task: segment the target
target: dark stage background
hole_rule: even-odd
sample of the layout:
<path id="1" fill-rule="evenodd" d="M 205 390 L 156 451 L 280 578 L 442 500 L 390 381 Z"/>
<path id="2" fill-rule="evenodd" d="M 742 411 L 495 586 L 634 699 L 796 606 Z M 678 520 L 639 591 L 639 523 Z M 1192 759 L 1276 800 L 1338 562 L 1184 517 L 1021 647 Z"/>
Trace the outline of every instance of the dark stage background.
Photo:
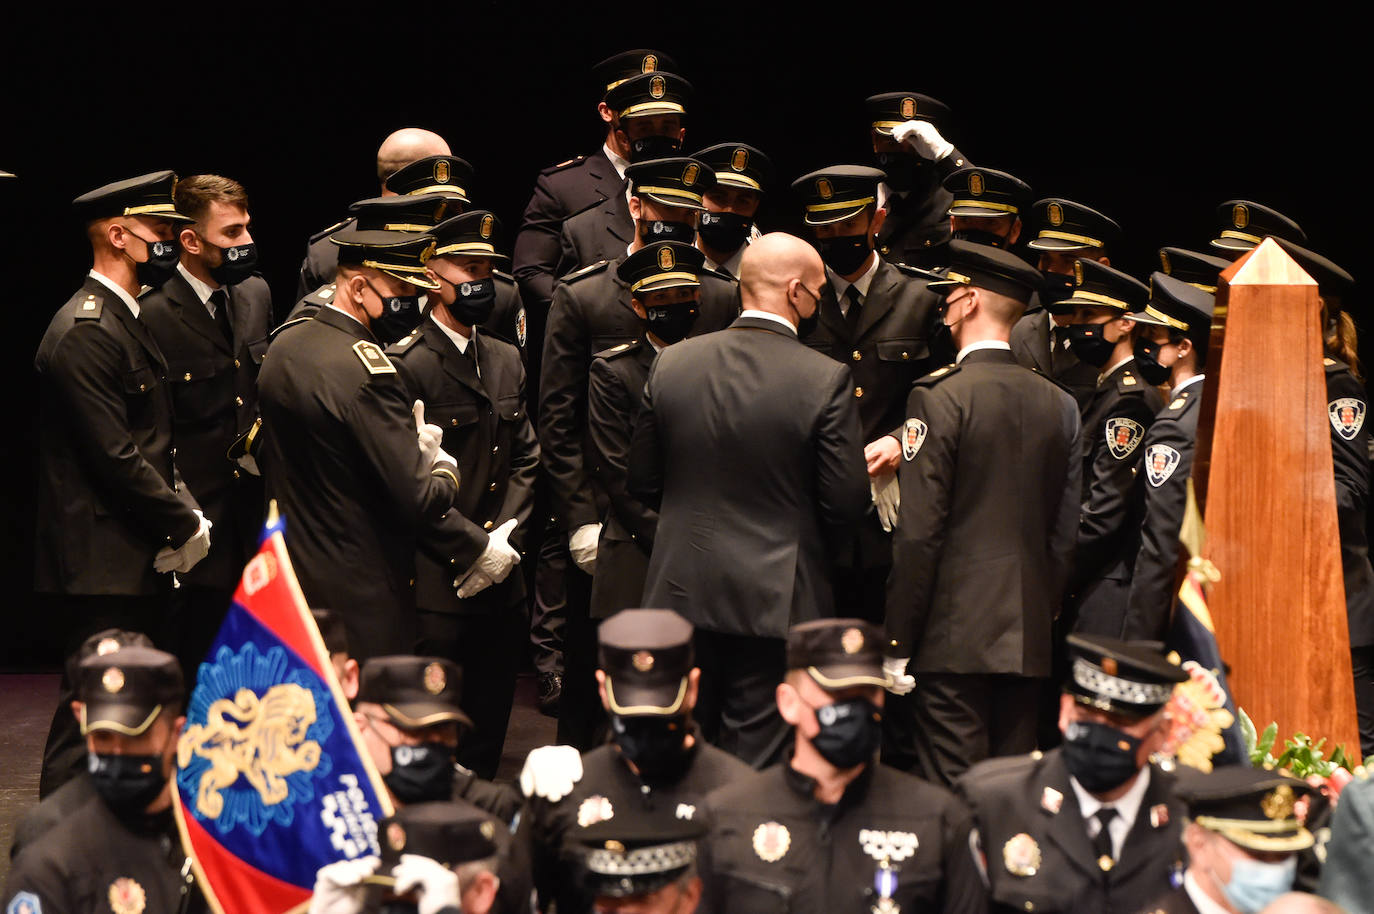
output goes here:
<path id="1" fill-rule="evenodd" d="M 1367 113 L 1368 70 L 1350 26 L 1305 4 L 1289 19 L 1262 25 L 1237 5 L 1220 12 L 1130 4 L 1078 9 L 1061 4 L 1005 9 L 969 4 L 824 4 L 817 13 L 792 5 L 466 3 L 252 8 L 212 4 L 191 15 L 177 5 L 118 4 L 95 16 L 73 7 L 28 8 L 51 17 L 37 30 L 14 22 L 0 41 L 0 167 L 20 176 L 0 184 L 5 315 L 3 478 L 0 536 L 6 592 L 0 667 L 55 662 L 44 620 L 31 594 L 37 413 L 32 357 L 52 312 L 75 290 L 90 262 L 81 229 L 70 219 L 70 199 L 103 183 L 157 169 L 222 173 L 242 181 L 252 198 L 253 230 L 281 315 L 293 304 L 296 275 L 308 235 L 342 218 L 348 202 L 377 193 L 373 156 L 388 132 L 410 124 L 434 129 L 477 168 L 473 201 L 498 213 L 512 239 L 538 170 L 600 146 L 602 132 L 587 68 L 612 52 L 645 45 L 669 52 L 698 91 L 688 125 L 687 150 L 738 138 L 769 152 L 785 180 L 829 163 L 871 161 L 862 99 L 873 92 L 908 89 L 934 95 L 953 107 L 955 122 L 945 133 L 973 162 L 1014 172 L 1042 195 L 1065 195 L 1101 209 L 1124 225 L 1127 241 L 1115 264 L 1143 277 L 1156 265 L 1154 251 L 1165 243 L 1200 248 L 1212 235 L 1215 206 L 1236 196 L 1268 203 L 1300 221 L 1314 246 L 1363 278 L 1368 171 L 1356 133 Z M 791 229 L 798 219 L 782 185 L 761 216 L 766 229 Z"/>

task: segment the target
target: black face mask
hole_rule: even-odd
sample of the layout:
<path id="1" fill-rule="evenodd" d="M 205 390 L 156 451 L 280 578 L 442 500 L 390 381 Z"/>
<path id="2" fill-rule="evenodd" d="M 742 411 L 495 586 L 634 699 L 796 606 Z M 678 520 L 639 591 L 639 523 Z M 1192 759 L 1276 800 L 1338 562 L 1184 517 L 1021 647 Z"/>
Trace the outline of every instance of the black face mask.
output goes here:
<path id="1" fill-rule="evenodd" d="M 374 287 L 372 291 L 381 299 L 383 307 L 381 316 L 370 320 L 372 334 L 384 345 L 390 345 L 405 336 L 420 323 L 422 316 L 419 295 L 403 296 L 382 296 Z"/>
<path id="2" fill-rule="evenodd" d="M 1133 353 L 1137 369 L 1145 381 L 1154 386 L 1162 385 L 1170 379 L 1172 372 L 1171 368 L 1161 365 L 1157 359 L 1159 353 L 1162 348 L 1160 344 L 1144 338 L 1137 338 L 1133 346 Z"/>
<path id="3" fill-rule="evenodd" d="M 698 315 L 698 303 L 693 300 L 666 305 L 645 306 L 648 330 L 665 343 L 670 345 L 684 339 L 690 331 Z"/>
<path id="4" fill-rule="evenodd" d="M 159 288 L 176 273 L 176 269 L 179 262 L 180 248 L 179 242 L 175 240 L 148 240 L 136 235 L 146 246 L 148 259 L 142 262 L 135 262 L 137 280 L 143 285 L 153 288 Z"/>
<path id="5" fill-rule="evenodd" d="M 1074 287 L 1074 276 L 1047 271 L 1040 271 L 1042 278 L 1040 293 L 1042 302 L 1051 313 L 1056 313 L 1054 307 L 1055 303 L 1067 300 L 1072 294 Z"/>
<path id="6" fill-rule="evenodd" d="M 210 276 L 222 286 L 233 285 L 241 282 L 252 275 L 258 262 L 257 248 L 255 242 L 242 245 L 219 248 L 221 255 L 221 263 L 209 269 Z M 204 244 L 214 247 L 208 241 Z"/>
<path id="7" fill-rule="evenodd" d="M 887 185 L 895 192 L 906 193 L 914 187 L 921 169 L 923 160 L 919 156 L 898 152 L 880 152 L 875 154 L 875 160 L 878 168 L 885 172 Z"/>
<path id="8" fill-rule="evenodd" d="M 645 244 L 667 241 L 671 241 L 691 245 L 695 245 L 696 235 L 696 229 L 689 223 L 653 220 L 639 222 L 640 241 Z"/>
<path id="9" fill-rule="evenodd" d="M 461 323 L 470 327 L 480 324 L 490 318 L 495 304 L 496 291 L 494 279 L 487 278 L 456 283 L 450 283 L 456 290 L 454 301 L 448 306 L 454 318 Z"/>
<path id="10" fill-rule="evenodd" d="M 455 749 L 446 745 L 431 743 L 417 746 L 396 746 L 391 748 L 392 770 L 383 776 L 383 781 L 400 802 L 409 804 L 430 801 L 446 801 L 451 799 L 454 774 Z"/>
<path id="11" fill-rule="evenodd" d="M 167 783 L 162 771 L 163 758 L 159 755 L 120 755 L 91 753 L 88 757 L 88 769 L 93 787 L 116 817 L 126 819 L 140 815 L 157 797 Z"/>
<path id="12" fill-rule="evenodd" d="M 856 698 L 816 708 L 815 714 L 821 730 L 810 742 L 823 758 L 838 769 L 847 769 L 872 761 L 881 743 L 882 727 L 882 711 L 868 699 Z"/>
<path id="13" fill-rule="evenodd" d="M 1068 324 L 1067 329 L 1070 349 L 1080 361 L 1090 366 L 1099 368 L 1105 366 L 1117 344 L 1105 338 L 1105 324 L 1092 323 Z"/>
<path id="14" fill-rule="evenodd" d="M 680 153 L 681 147 L 681 141 L 672 137 L 652 135 L 630 141 L 630 153 L 628 159 L 632 164 L 654 159 L 674 157 Z"/>
<path id="15" fill-rule="evenodd" d="M 1100 723 L 1074 721 L 1067 726 L 1063 742 L 1063 757 L 1070 774 L 1090 793 L 1101 794 L 1121 786 L 1138 772 L 1137 753 L 1142 741 L 1115 728 Z"/>
<path id="16" fill-rule="evenodd" d="M 738 250 L 748 238 L 754 220 L 729 212 L 713 212 L 707 211 L 701 213 L 698 231 L 704 244 L 717 251 L 730 252 Z"/>
<path id="17" fill-rule="evenodd" d="M 646 781 L 659 781 L 674 780 L 684 772 L 691 758 L 691 751 L 683 745 L 689 730 L 689 722 L 686 713 L 672 716 L 627 716 L 611 715 L 611 730 L 613 739 L 623 755 L 632 762 Z"/>
<path id="18" fill-rule="evenodd" d="M 872 250 L 868 234 L 860 234 L 817 239 L 815 246 L 823 262 L 838 275 L 847 276 L 854 274 L 862 267 Z"/>
<path id="19" fill-rule="evenodd" d="M 952 238 L 966 242 L 981 244 L 1002 249 L 1006 249 L 1010 247 L 1007 237 L 983 230 L 965 228 L 957 231 L 952 232 Z"/>

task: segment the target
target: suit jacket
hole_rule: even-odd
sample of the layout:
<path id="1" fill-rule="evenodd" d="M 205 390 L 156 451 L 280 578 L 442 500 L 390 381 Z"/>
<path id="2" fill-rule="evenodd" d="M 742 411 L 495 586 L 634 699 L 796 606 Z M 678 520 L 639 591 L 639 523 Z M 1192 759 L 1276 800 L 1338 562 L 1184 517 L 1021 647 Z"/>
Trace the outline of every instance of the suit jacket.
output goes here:
<path id="1" fill-rule="evenodd" d="M 1367 410 L 1367 396 L 1363 383 L 1354 377 L 1344 363 L 1327 357 L 1325 368 L 1334 470 L 1338 520 L 1351 646 L 1359 647 L 1374 644 L 1374 570 L 1371 565 L 1365 524 L 1370 486 L 1369 429 L 1365 422 Z"/>
<path id="2" fill-rule="evenodd" d="M 183 478 L 213 524 L 211 552 L 189 572 L 180 576 L 184 584 L 234 589 L 248 560 L 255 553 L 264 510 L 261 479 L 242 470 L 226 455 L 232 442 L 251 427 L 257 416 L 257 375 L 268 345 L 268 335 L 272 322 L 272 306 L 267 283 L 257 275 L 226 289 L 232 340 L 226 340 L 214 318 L 179 271 L 161 287 L 140 298 L 142 318 L 168 361 L 178 462 Z"/>
<path id="3" fill-rule="evenodd" d="M 414 558 L 418 533 L 443 522 L 459 490 L 452 475 L 431 470 L 416 444 L 411 398 L 396 369 L 361 323 L 333 308 L 321 308 L 314 317 L 285 328 L 275 337 L 258 379 L 265 440 L 261 464 L 268 498 L 276 498 L 286 521 L 293 562 L 305 596 L 312 606 L 330 608 L 344 619 L 354 654 L 360 657 L 413 652 L 416 635 Z"/>
<path id="4" fill-rule="evenodd" d="M 444 538 L 422 540 L 417 560 L 417 603 L 427 611 L 466 613 L 501 611 L 524 597 L 524 577 L 517 569 L 503 582 L 464 600 L 457 599 L 453 581 L 464 574 L 486 546 L 489 532 L 512 518 L 518 521 L 508 543 L 523 555 L 533 503 L 533 489 L 540 453 L 523 401 L 525 376 L 521 358 L 514 346 L 477 331 L 468 347 L 476 347 L 476 362 L 461 353 L 430 316 L 416 330 L 387 349 L 413 399 L 424 400 L 426 421 L 443 428 L 443 449 L 457 460 L 463 484 L 448 518 L 465 548 L 453 549 Z"/>
<path id="5" fill-rule="evenodd" d="M 1142 468 L 1137 480 L 1144 506 L 1140 546 L 1134 566 L 1122 635 L 1126 639 L 1163 640 L 1171 616 L 1176 590 L 1176 577 L 1181 549 L 1178 537 L 1186 505 L 1186 483 L 1191 471 L 1203 381 L 1198 381 L 1181 390 L 1157 416 L 1145 438 Z"/>
<path id="6" fill-rule="evenodd" d="M 993 912 L 1079 912 L 1089 914 L 1138 914 L 1147 904 L 1171 888 L 1170 878 L 1180 868 L 1181 830 L 1187 809 L 1174 796 L 1174 776 L 1151 764 L 1150 779 L 1137 814 L 1114 865 L 1105 873 L 1100 867 L 1060 749 L 1043 753 L 987 760 L 974 766 L 954 786 L 972 808 L 981 851 L 985 858 Z M 1033 855 L 1036 859 L 1033 875 L 1017 874 Z"/>
<path id="7" fill-rule="evenodd" d="M 197 502 L 186 489 L 174 464 L 172 405 L 165 358 L 144 323 L 105 285 L 89 275 L 79 290 L 57 311 L 47 328 L 35 358 L 40 397 L 38 519 L 36 540 L 35 590 L 46 593 L 147 595 L 157 593 L 168 581 L 154 573 L 153 557 L 164 546 L 178 547 L 198 531 Z"/>
<path id="8" fill-rule="evenodd" d="M 613 262 L 600 263 L 564 278 L 555 292 L 544 339 L 537 428 L 550 490 L 553 517 L 570 532 L 582 525 L 600 522 L 605 510 L 605 497 L 597 488 L 585 460 L 588 453 L 586 403 L 590 365 L 596 353 L 643 337 L 644 321 L 634 312 L 628 286 L 617 277 L 616 268 L 624 258 L 624 253 Z M 727 327 L 739 313 L 738 282 L 715 273 L 704 273 L 701 280 L 700 310 L 691 335 L 696 336 Z"/>
<path id="9" fill-rule="evenodd" d="M 659 515 L 655 509 L 627 491 L 629 452 L 635 421 L 642 406 L 644 389 L 656 349 L 646 341 L 620 345 L 598 354 L 591 367 L 588 400 L 588 416 L 593 474 L 609 500 L 600 538 L 591 595 L 591 617 L 605 618 L 624 608 L 640 605 Z"/>
<path id="10" fill-rule="evenodd" d="M 540 307 L 552 300 L 561 250 L 559 238 L 564 219 L 608 199 L 623 194 L 625 183 L 601 148 L 591 155 L 578 157 L 543 170 L 540 174 L 524 213 L 514 249 L 514 275 L 528 304 Z"/>
<path id="11" fill-rule="evenodd" d="M 624 255 L 628 245 L 635 237 L 635 225 L 629 214 L 628 203 L 624 193 L 618 193 L 590 208 L 571 216 L 563 223 L 559 238 L 560 255 L 555 275 L 561 277 L 602 260 L 616 260 Z"/>
<path id="12" fill-rule="evenodd" d="M 1080 481 L 1080 419 L 1072 398 L 1052 382 L 1017 365 L 1006 349 L 980 349 L 918 381 L 908 398 L 899 481 L 902 499 L 893 541 L 893 571 L 888 580 L 887 625 L 895 656 L 912 657 L 915 673 L 1001 673 L 1043 677 L 1050 673 L 1051 622 L 1060 607 L 1077 529 Z M 973 631 L 985 632 L 987 637 L 970 639 Z"/>
<path id="13" fill-rule="evenodd" d="M 1052 378 L 1069 390 L 1081 408 L 1085 407 L 1096 386 L 1097 369 L 1080 361 L 1062 342 L 1057 352 L 1051 352 L 1051 314 L 1041 306 L 1028 311 L 1013 327 L 1010 338 L 1013 353 L 1018 363 Z"/>
<path id="14" fill-rule="evenodd" d="M 647 576 L 643 605 L 672 608 L 700 628 L 726 633 L 782 638 L 793 624 L 833 614 L 833 599 L 827 541 L 852 529 L 871 502 L 850 369 L 802 346 L 788 330 L 773 320 L 743 316 L 722 333 L 686 340 L 663 351 L 650 374 L 632 445 L 629 490 L 652 504 L 661 503 L 659 524 Z"/>

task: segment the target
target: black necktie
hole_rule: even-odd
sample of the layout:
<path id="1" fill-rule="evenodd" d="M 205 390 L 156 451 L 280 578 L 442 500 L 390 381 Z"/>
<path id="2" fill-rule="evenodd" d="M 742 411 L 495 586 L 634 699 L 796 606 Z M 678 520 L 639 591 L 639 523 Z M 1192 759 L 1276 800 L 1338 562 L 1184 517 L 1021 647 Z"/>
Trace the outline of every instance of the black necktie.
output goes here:
<path id="1" fill-rule="evenodd" d="M 1109 823 L 1115 819 L 1118 814 L 1116 808 L 1109 806 L 1103 806 L 1094 815 L 1100 826 L 1097 835 L 1093 838 L 1092 842 L 1099 866 L 1103 871 L 1110 869 L 1115 859 L 1113 852 L 1113 843 L 1109 830 Z"/>
<path id="2" fill-rule="evenodd" d="M 851 284 L 846 290 L 845 295 L 849 303 L 846 315 L 846 323 L 852 335 L 856 332 L 861 311 L 860 293 L 856 286 Z"/>
<path id="3" fill-rule="evenodd" d="M 209 297 L 209 304 L 214 307 L 213 319 L 227 342 L 232 346 L 233 342 L 232 330 L 228 312 L 228 295 L 223 289 L 215 289 Z"/>

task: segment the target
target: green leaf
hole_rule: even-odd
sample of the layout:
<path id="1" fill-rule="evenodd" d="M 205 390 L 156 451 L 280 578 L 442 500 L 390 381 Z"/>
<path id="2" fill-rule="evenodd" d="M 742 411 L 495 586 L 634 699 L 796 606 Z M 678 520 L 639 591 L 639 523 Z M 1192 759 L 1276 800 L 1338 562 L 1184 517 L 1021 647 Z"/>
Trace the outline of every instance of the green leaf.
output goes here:
<path id="1" fill-rule="evenodd" d="M 1257 735 L 1253 722 L 1244 709 L 1238 707 L 1237 711 L 1239 719 L 1240 732 L 1245 753 L 1251 759 L 1252 764 L 1256 763 Z"/>
<path id="2" fill-rule="evenodd" d="M 1278 730 L 1276 722 L 1271 722 L 1263 732 L 1256 745 L 1256 749 L 1260 754 L 1269 753 L 1277 738 Z"/>

